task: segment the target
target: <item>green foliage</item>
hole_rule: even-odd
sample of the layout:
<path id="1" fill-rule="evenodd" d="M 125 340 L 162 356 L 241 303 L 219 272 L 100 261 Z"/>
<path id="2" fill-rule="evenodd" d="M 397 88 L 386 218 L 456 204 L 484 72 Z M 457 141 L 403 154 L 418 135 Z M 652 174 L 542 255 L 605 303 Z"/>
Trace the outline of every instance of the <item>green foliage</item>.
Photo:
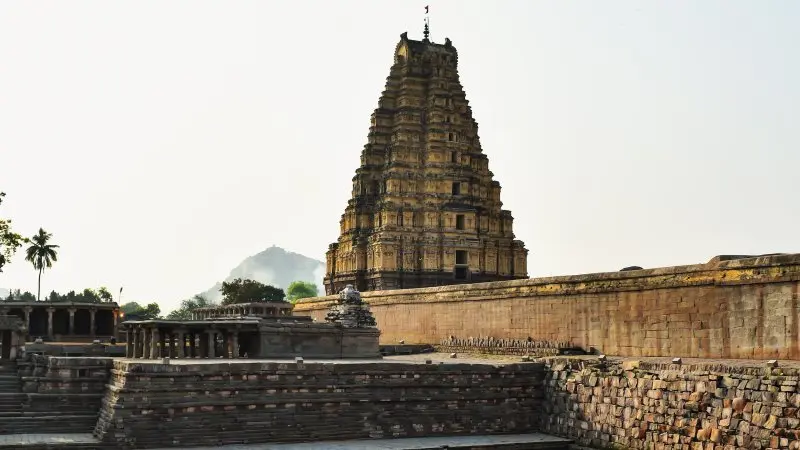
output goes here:
<path id="1" fill-rule="evenodd" d="M 294 304 L 297 300 L 304 298 L 314 297 L 318 296 L 318 288 L 314 283 L 303 281 L 292 281 L 287 288 L 287 299 Z"/>
<path id="2" fill-rule="evenodd" d="M 270 285 L 266 285 L 254 280 L 238 278 L 230 282 L 223 282 L 220 290 L 223 296 L 222 305 L 243 303 L 266 302 L 281 302 L 285 301 L 285 294 L 283 290 Z"/>
<path id="3" fill-rule="evenodd" d="M 30 239 L 31 244 L 26 250 L 26 260 L 32 263 L 33 267 L 39 272 L 37 299 L 40 299 L 41 285 L 41 276 L 44 269 L 52 267 L 53 262 L 57 261 L 57 251 L 58 245 L 48 244 L 53 235 L 40 228 L 37 234 Z"/>
<path id="4" fill-rule="evenodd" d="M 102 302 L 112 302 L 113 300 L 113 296 L 104 285 L 97 290 L 97 294 L 99 298 Z"/>
<path id="5" fill-rule="evenodd" d="M 14 290 L 11 290 L 6 298 L 0 301 L 15 302 L 29 302 L 36 301 L 36 297 L 31 293 L 27 291 L 23 292 L 18 289 Z"/>
<path id="6" fill-rule="evenodd" d="M 11 219 L 0 219 L 0 273 L 4 265 L 8 263 L 18 248 L 28 241 L 27 239 L 16 233 L 11 229 Z M 3 197 L 7 194 L 0 192 L 0 204 L 2 204 Z"/>
<path id="7" fill-rule="evenodd" d="M 127 315 L 131 314 L 144 309 L 141 305 L 136 302 L 129 302 L 122 305 L 120 305 L 120 311 Z"/>
<path id="8" fill-rule="evenodd" d="M 169 313 L 166 318 L 172 320 L 189 320 L 191 317 L 191 313 L 196 309 L 206 307 L 215 306 L 215 304 L 202 295 L 196 295 L 192 298 L 181 301 L 181 306 L 177 309 Z"/>
<path id="9" fill-rule="evenodd" d="M 111 300 L 106 300 L 102 292 L 104 288 L 100 287 L 97 291 L 87 288 L 80 292 L 70 291 L 66 294 L 60 294 L 53 290 L 44 300 L 51 302 L 65 302 L 88 303 L 101 303 Z M 5 299 L 0 299 L 6 301 L 37 301 L 36 296 L 29 292 L 22 292 L 19 290 L 11 291 Z"/>
<path id="10" fill-rule="evenodd" d="M 143 307 L 136 302 L 129 302 L 120 306 L 120 310 L 127 316 L 131 316 L 130 319 L 143 320 L 151 320 L 160 318 L 160 306 L 156 303 L 151 303 Z"/>

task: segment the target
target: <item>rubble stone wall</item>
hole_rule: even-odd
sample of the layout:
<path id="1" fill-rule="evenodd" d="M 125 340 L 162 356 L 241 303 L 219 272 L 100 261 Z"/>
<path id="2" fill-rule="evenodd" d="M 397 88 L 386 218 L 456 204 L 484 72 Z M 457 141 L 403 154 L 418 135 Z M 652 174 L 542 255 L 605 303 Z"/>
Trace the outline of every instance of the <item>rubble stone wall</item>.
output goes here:
<path id="1" fill-rule="evenodd" d="M 400 342 L 436 344 L 452 336 L 459 340 L 474 338 L 515 339 L 566 344 L 611 355 L 630 356 L 674 356 L 708 358 L 783 358 L 800 359 L 800 253 L 739 259 L 714 258 L 706 264 L 653 269 L 417 289 L 362 292 L 362 299 L 369 304 L 381 333 L 381 344 L 392 344 Z M 295 306 L 294 313 L 322 320 L 335 296 L 301 300 Z"/>
<path id="2" fill-rule="evenodd" d="M 756 365 L 696 364 L 690 365 L 658 364 L 633 361 L 602 364 L 556 359 L 550 362 L 545 388 L 541 432 L 572 438 L 576 444 L 600 449 L 617 448 L 669 450 L 674 449 L 713 450 L 741 448 L 759 449 L 800 448 L 800 393 L 798 389 L 800 370 L 768 367 Z"/>
<path id="3" fill-rule="evenodd" d="M 235 363 L 170 365 L 115 361 L 95 433 L 97 437 L 119 448 L 136 448 L 318 440 L 456 435 L 461 434 L 519 433 L 535 431 L 538 425 L 544 375 L 544 364 L 515 364 L 503 366 L 459 364 L 350 363 Z"/>

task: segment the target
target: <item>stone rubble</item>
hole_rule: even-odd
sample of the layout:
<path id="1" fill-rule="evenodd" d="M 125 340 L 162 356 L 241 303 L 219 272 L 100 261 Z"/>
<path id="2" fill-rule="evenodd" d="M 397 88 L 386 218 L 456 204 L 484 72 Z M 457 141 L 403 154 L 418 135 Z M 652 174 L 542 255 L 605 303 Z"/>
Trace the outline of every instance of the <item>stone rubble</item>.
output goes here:
<path id="1" fill-rule="evenodd" d="M 326 322 L 338 324 L 345 328 L 363 328 L 376 327 L 376 321 L 367 304 L 362 301 L 360 293 L 351 285 L 347 285 L 340 293 L 337 302 L 331 306 L 325 318 Z"/>
<path id="2" fill-rule="evenodd" d="M 673 450 L 800 449 L 800 394 L 797 389 L 800 376 L 798 369 L 712 365 L 701 366 L 645 363 L 636 361 L 623 362 L 569 361 L 554 359 L 550 363 L 545 385 L 541 431 L 575 439 L 578 444 L 598 448 L 616 448 Z"/>

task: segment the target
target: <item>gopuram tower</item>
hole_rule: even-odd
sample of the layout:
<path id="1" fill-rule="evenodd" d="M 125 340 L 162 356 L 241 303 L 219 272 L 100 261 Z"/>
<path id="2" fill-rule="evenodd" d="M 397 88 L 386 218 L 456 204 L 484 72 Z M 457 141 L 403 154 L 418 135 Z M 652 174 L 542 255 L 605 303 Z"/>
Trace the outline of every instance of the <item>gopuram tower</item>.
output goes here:
<path id="1" fill-rule="evenodd" d="M 405 32 L 396 46 L 393 63 L 377 108 L 372 115 L 368 141 L 361 153 L 361 164 L 353 179 L 352 196 L 340 221 L 340 235 L 337 242 L 329 246 L 325 282 L 327 294 L 335 294 L 350 284 L 360 291 L 398 289 L 527 278 L 527 252 L 523 242 L 514 239 L 512 212 L 502 209 L 500 183 L 494 180 L 478 136 L 478 127 L 460 82 L 457 67 L 458 53 L 450 40 L 437 44 L 429 41 L 427 23 L 423 41 L 410 40 Z"/>

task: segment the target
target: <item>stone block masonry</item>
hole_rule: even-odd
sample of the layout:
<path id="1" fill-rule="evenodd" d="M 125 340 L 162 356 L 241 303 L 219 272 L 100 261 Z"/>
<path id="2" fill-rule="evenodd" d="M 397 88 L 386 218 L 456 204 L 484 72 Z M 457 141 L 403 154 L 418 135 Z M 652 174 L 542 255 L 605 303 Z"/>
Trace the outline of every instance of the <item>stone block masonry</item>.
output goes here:
<path id="1" fill-rule="evenodd" d="M 476 338 L 515 339 L 567 344 L 612 355 L 629 356 L 672 356 L 710 358 L 800 359 L 800 253 L 736 259 L 717 257 L 705 264 L 654 269 L 403 290 L 363 292 L 361 296 L 375 316 L 383 344 L 410 343 L 436 344 L 452 335 L 460 339 Z M 334 297 L 322 297 L 298 301 L 293 312 L 323 320 Z"/>
<path id="2" fill-rule="evenodd" d="M 3 394 L 0 399 L 0 434 L 18 433 L 90 433 L 96 425 L 98 413 L 108 379 L 112 358 L 90 358 L 52 357 L 37 355 L 28 355 L 24 361 L 18 361 L 18 392 Z"/>
<path id="3" fill-rule="evenodd" d="M 116 360 L 95 431 L 95 437 L 121 448 L 136 448 L 377 438 L 438 436 L 470 434 L 522 433 L 536 431 L 544 376 L 543 364 L 516 364 L 501 366 L 486 364 L 416 364 L 393 362 L 252 362 L 163 364 Z"/>
<path id="4" fill-rule="evenodd" d="M 724 450 L 741 449 L 800 449 L 800 394 L 798 390 L 800 371 L 796 365 L 792 368 L 771 368 L 755 362 L 743 364 L 732 361 L 683 365 L 638 361 L 621 361 L 605 363 L 583 360 L 551 359 L 545 387 L 541 431 L 574 439 L 576 443 L 595 448 Z"/>

